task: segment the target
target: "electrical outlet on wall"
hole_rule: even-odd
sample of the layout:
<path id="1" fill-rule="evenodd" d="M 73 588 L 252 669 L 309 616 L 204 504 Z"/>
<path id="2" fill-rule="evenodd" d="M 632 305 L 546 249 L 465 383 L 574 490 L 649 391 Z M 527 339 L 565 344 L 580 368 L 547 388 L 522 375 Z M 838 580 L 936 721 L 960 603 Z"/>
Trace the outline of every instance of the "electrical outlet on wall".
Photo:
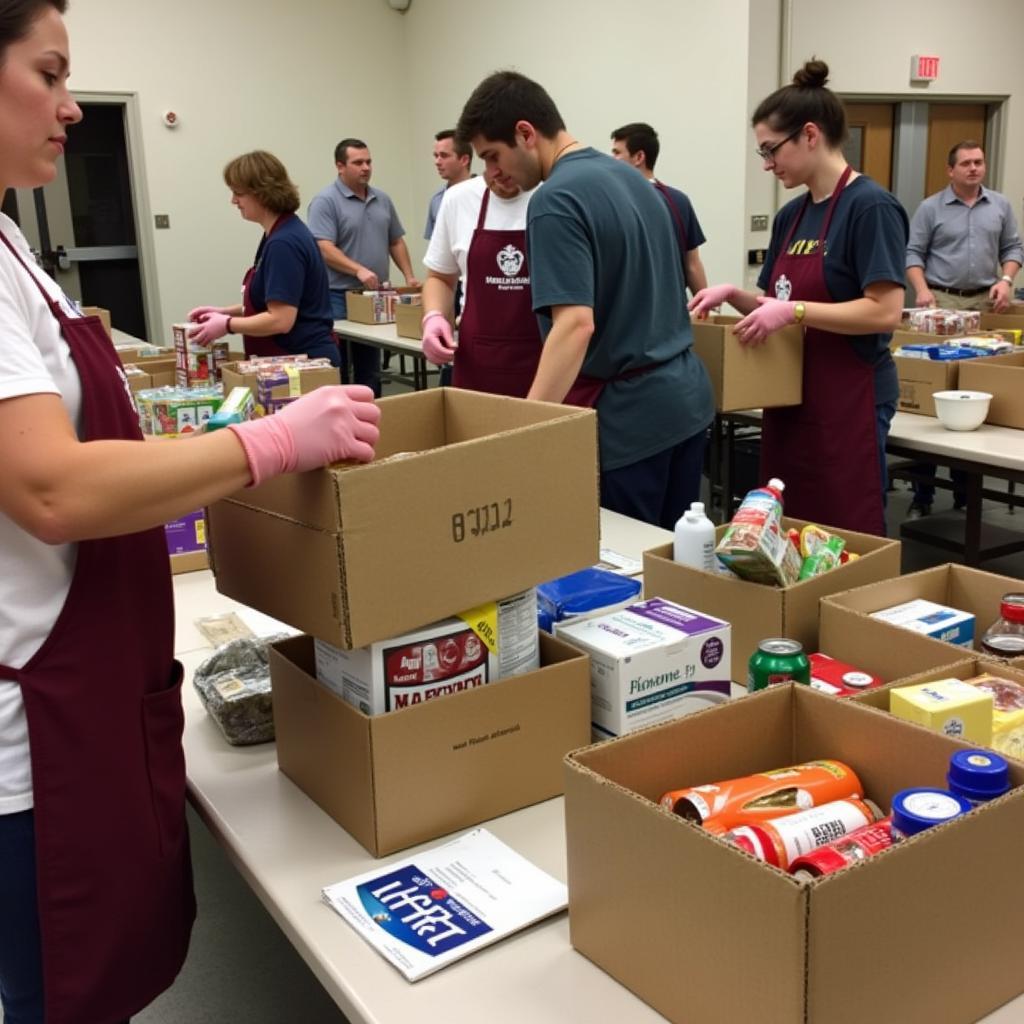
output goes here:
<path id="1" fill-rule="evenodd" d="M 155 214 L 155 229 L 169 229 L 170 226 L 169 215 L 165 214 Z"/>
<path id="2" fill-rule="evenodd" d="M 768 215 L 751 215 L 750 230 L 753 231 L 766 231 L 769 227 L 769 219 Z"/>

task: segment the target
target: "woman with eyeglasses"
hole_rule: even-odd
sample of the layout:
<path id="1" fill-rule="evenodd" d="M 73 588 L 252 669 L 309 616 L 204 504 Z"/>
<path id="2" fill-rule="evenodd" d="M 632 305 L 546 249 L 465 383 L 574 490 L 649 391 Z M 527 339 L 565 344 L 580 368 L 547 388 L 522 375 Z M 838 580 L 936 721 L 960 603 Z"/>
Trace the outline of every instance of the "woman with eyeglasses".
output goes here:
<path id="1" fill-rule="evenodd" d="M 0 639 L 0 999 L 7 1024 L 112 1024 L 124 1021 L 171 984 L 185 957 L 195 910 L 186 823 L 181 664 L 173 658 L 174 605 L 163 523 L 283 472 L 312 468 L 346 457 L 371 460 L 380 414 L 369 388 L 324 387 L 300 398 L 277 414 L 184 441 L 143 441 L 124 371 L 98 317 L 87 317 L 35 263 L 16 221 L 0 213 Z M 0 192 L 50 183 L 82 112 L 68 90 L 69 46 L 62 15 L 67 0 L 0 0 Z"/>
<path id="2" fill-rule="evenodd" d="M 812 58 L 794 76 L 793 82 L 770 95 L 757 108 L 752 119 L 758 156 L 787 189 L 805 185 L 808 191 L 787 203 L 776 216 L 767 257 L 758 280 L 763 296 L 727 284 L 701 290 L 688 306 L 700 318 L 726 301 L 744 315 L 734 329 L 743 344 L 762 344 L 771 332 L 795 323 L 803 324 L 805 335 L 802 405 L 764 411 L 761 463 L 762 478 L 779 477 L 786 483 L 786 514 L 830 526 L 883 535 L 886 482 L 885 444 L 898 396 L 897 372 L 889 350 L 890 333 L 899 323 L 903 302 L 908 218 L 896 199 L 872 180 L 852 170 L 841 149 L 848 133 L 843 104 L 827 87 L 828 66 Z"/>

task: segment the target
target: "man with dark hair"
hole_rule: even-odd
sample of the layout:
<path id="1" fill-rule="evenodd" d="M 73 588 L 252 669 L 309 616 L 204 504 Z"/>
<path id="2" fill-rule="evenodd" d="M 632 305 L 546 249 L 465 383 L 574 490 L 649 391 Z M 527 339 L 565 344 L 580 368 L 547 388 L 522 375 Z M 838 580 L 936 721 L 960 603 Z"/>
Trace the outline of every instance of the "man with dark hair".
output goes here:
<path id="1" fill-rule="evenodd" d="M 443 197 L 447 188 L 469 179 L 471 175 L 472 150 L 468 143 L 456 143 L 454 128 L 438 132 L 434 137 L 433 158 L 435 167 L 444 184 L 431 196 L 424 233 L 424 238 L 429 242 L 432 236 Z"/>
<path id="2" fill-rule="evenodd" d="M 611 133 L 612 145 L 611 154 L 614 158 L 632 164 L 656 188 L 669 208 L 675 230 L 685 281 L 692 294 L 707 287 L 707 278 L 698 250 L 706 240 L 689 199 L 683 192 L 664 184 L 654 176 L 654 169 L 660 150 L 658 134 L 649 124 L 637 122 L 624 125 Z"/>
<path id="3" fill-rule="evenodd" d="M 328 268 L 332 314 L 335 320 L 347 318 L 347 292 L 354 290 L 375 290 L 388 281 L 390 260 L 394 260 L 409 285 L 415 287 L 420 283 L 414 276 L 401 222 L 390 198 L 383 192 L 370 186 L 372 159 L 366 143 L 356 138 L 345 138 L 335 148 L 336 180 L 312 199 L 308 211 L 308 224 Z M 351 345 L 355 383 L 369 386 L 380 396 L 380 350 L 372 346 L 355 343 Z"/>
<path id="4" fill-rule="evenodd" d="M 947 158 L 949 186 L 923 200 L 911 219 L 906 261 L 908 283 L 915 293 L 915 305 L 968 310 L 981 309 L 988 300 L 997 313 L 1006 309 L 1012 297 L 1013 282 L 1024 261 L 1024 254 L 1011 203 L 1001 194 L 983 187 L 986 166 L 983 148 L 975 140 L 965 140 L 952 147 Z M 930 513 L 935 489 L 930 482 L 916 482 L 909 516 L 915 519 Z M 965 473 L 953 470 L 954 508 L 961 509 L 966 506 Z"/>
<path id="5" fill-rule="evenodd" d="M 470 142 L 498 185 L 516 185 L 525 190 L 544 184 L 530 199 L 526 222 L 532 301 L 546 342 L 527 398 L 595 407 L 598 415 L 602 506 L 668 528 L 698 496 L 706 432 L 715 412 L 707 371 L 694 353 L 671 217 L 664 203 L 644 181 L 625 165 L 582 145 L 569 133 L 554 103 L 541 86 L 516 72 L 497 72 L 483 81 L 468 100 L 456 129 L 456 138 Z"/>

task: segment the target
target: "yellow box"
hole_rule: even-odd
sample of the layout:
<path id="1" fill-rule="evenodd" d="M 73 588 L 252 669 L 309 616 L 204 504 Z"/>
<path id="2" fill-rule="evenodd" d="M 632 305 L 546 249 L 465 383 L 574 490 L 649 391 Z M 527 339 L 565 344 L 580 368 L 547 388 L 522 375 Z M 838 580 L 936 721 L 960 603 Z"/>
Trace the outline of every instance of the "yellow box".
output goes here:
<path id="1" fill-rule="evenodd" d="M 993 730 L 993 698 L 991 694 L 956 678 L 946 678 L 918 685 L 894 688 L 890 692 L 890 712 L 899 718 L 922 725 L 936 732 L 986 746 L 991 746 Z"/>
<path id="2" fill-rule="evenodd" d="M 994 703 L 991 746 L 996 750 L 1019 759 L 1024 758 L 1024 685 L 1011 678 L 985 673 L 964 681 L 992 695 Z"/>

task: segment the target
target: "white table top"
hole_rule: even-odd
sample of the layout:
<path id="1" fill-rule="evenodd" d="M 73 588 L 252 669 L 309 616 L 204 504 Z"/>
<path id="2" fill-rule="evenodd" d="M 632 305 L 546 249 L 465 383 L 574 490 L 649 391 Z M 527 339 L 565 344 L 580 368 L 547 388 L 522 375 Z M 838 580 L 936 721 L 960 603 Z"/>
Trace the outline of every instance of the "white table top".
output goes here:
<path id="1" fill-rule="evenodd" d="M 556 915 L 413 985 L 409 983 L 318 898 L 321 887 L 408 855 L 410 850 L 376 860 L 278 771 L 274 746 L 230 747 L 204 712 L 190 683 L 183 690 L 186 713 L 185 744 L 190 796 L 202 818 L 321 983 L 353 1024 L 408 1024 L 412 1021 L 505 1024 L 593 1024 L 605 1021 L 651 1024 L 665 1019 L 571 948 L 567 913 Z M 566 877 L 563 799 L 556 798 L 485 823 L 493 833 L 544 870 L 564 881 Z M 210 653 L 193 620 L 242 607 L 215 591 L 211 573 L 204 571 L 175 577 L 177 620 L 176 648 L 190 680 L 192 671 Z M 669 532 L 602 510 L 602 546 L 633 556 L 672 538 Z M 1024 1020 L 1023 996 L 985 1019 L 986 1024 L 1021 1024 Z"/>
<path id="2" fill-rule="evenodd" d="M 398 336 L 396 323 L 380 324 L 366 324 L 354 322 L 346 319 L 334 321 L 333 329 L 339 335 L 349 339 L 383 346 L 398 352 L 403 352 L 416 356 L 423 356 L 420 339 L 411 339 Z"/>
<path id="3" fill-rule="evenodd" d="M 984 424 L 976 430 L 963 432 L 947 430 L 935 417 L 897 412 L 891 425 L 889 439 L 920 451 L 961 458 L 992 466 L 1024 471 L 1024 431 L 1007 427 Z"/>

